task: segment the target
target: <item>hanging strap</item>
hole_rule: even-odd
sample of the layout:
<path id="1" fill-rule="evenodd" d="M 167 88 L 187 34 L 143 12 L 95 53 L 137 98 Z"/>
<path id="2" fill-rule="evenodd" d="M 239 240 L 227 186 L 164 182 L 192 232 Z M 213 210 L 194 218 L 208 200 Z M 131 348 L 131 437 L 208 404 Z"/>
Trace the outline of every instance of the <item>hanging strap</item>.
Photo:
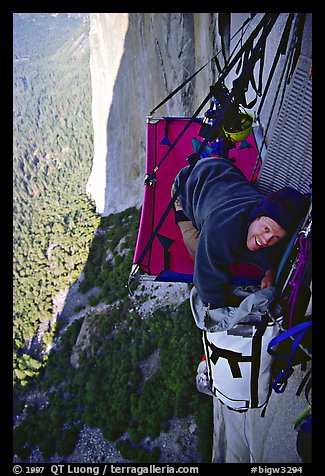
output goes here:
<path id="1" fill-rule="evenodd" d="M 210 88 L 210 92 L 193 115 L 191 119 L 187 124 L 162 158 L 159 163 L 155 168 L 154 173 L 155 173 L 195 119 L 208 101 L 210 100 L 213 95 L 216 88 L 220 88 L 227 76 L 241 58 L 244 53 L 252 49 L 253 42 L 262 28 L 263 32 L 252 52 L 251 58 L 243 64 L 242 72 L 238 78 L 238 79 L 233 82 L 232 99 L 237 104 L 241 103 L 237 99 L 241 94 L 242 84 L 243 80 L 249 71 L 254 69 L 255 63 L 258 59 L 259 52 L 263 44 L 265 45 L 266 39 L 278 17 L 280 13 L 269 13 L 265 15 L 235 56 L 232 60 L 228 62 L 218 80 L 214 86 Z M 187 80 L 177 88 L 149 113 L 149 117 L 153 112 L 166 102 L 188 82 Z M 192 75 L 193 78 L 200 70 Z M 204 148 L 199 152 L 201 153 Z"/>
<path id="2" fill-rule="evenodd" d="M 261 95 L 262 91 L 262 78 L 266 44 L 266 40 L 274 24 L 278 17 L 279 16 L 271 14 L 266 20 L 262 27 L 262 33 L 255 47 L 253 47 L 254 37 L 252 34 L 245 45 L 245 52 L 242 70 L 242 72 L 238 78 L 233 81 L 233 89 L 236 89 L 236 103 L 238 103 L 249 109 L 253 107 L 257 101 L 257 97 Z M 245 96 L 248 90 L 249 83 L 250 83 L 256 93 L 255 97 L 248 105 Z M 254 76 L 254 68 L 258 61 L 260 61 L 259 78 L 259 83 L 257 88 Z"/>
<path id="3" fill-rule="evenodd" d="M 254 106 L 257 101 L 257 88 L 252 68 L 247 66 L 251 61 L 249 57 L 250 50 L 252 47 L 253 39 L 250 47 L 246 50 L 243 61 L 243 70 L 245 66 L 245 74 L 242 74 L 238 79 L 234 80 L 233 84 L 236 85 L 240 81 L 241 89 L 238 88 L 238 102 L 245 108 L 250 109 Z M 249 87 L 250 82 L 256 94 L 255 98 L 251 102 L 247 104 L 246 98 L 245 96 L 247 92 Z M 259 52 L 256 59 L 254 59 L 254 66 L 261 57 L 261 52 Z M 261 90 L 262 85 L 260 81 L 259 88 Z M 260 74 L 261 72 L 261 66 L 260 64 Z M 260 79 L 261 81 L 261 74 Z M 265 44 L 264 47 L 265 50 Z M 263 61 L 264 64 L 264 58 Z"/>
<path id="4" fill-rule="evenodd" d="M 284 55 L 286 51 L 288 43 L 291 26 L 294 17 L 294 13 L 290 13 L 287 19 L 286 25 L 281 38 L 274 60 L 272 66 L 270 70 L 266 84 L 263 95 L 260 102 L 257 112 L 257 116 L 261 115 L 260 114 L 265 100 L 277 65 L 279 60 L 280 55 Z"/>
<path id="5" fill-rule="evenodd" d="M 312 321 L 306 321 L 295 326 L 287 330 L 280 334 L 275 337 L 269 342 L 267 350 L 271 355 L 275 355 L 277 358 L 287 360 L 288 364 L 286 368 L 279 373 L 274 380 L 273 384 L 273 388 L 276 393 L 283 393 L 287 386 L 288 379 L 292 375 L 293 371 L 293 356 L 299 345 L 306 333 L 312 325 Z M 274 347 L 288 339 L 296 336 L 293 341 L 290 353 L 286 354 L 282 353 L 277 350 L 273 350 L 273 346 Z"/>
<path id="6" fill-rule="evenodd" d="M 305 397 L 308 402 L 309 402 L 309 396 L 312 386 L 312 378 L 311 373 L 312 375 L 312 369 L 310 369 L 306 374 L 302 380 L 300 384 L 296 393 L 297 396 L 300 396 L 302 392 L 303 388 L 305 388 Z"/>
<path id="7" fill-rule="evenodd" d="M 294 53 L 292 57 L 292 61 L 290 71 L 289 69 L 287 80 L 287 84 L 289 84 L 296 67 L 300 54 L 301 50 L 301 45 L 302 41 L 303 33 L 306 17 L 306 13 L 299 13 L 297 19 L 297 21 L 295 31 L 295 40 Z"/>
<path id="8" fill-rule="evenodd" d="M 252 41 L 263 27 L 263 31 L 252 52 L 250 60 L 243 65 L 242 72 L 238 80 L 245 75 L 248 68 L 254 68 L 253 60 L 257 61 L 257 54 L 260 50 L 278 17 L 280 13 L 267 13 L 263 18 L 243 46 L 225 68 L 223 72 L 214 86 L 210 88 L 210 92 L 203 101 L 190 120 L 163 157 L 151 175 L 153 183 L 155 180 L 155 174 L 158 169 L 179 140 L 190 126 L 205 105 L 212 97 L 214 92 L 222 87 L 224 79 L 239 61 L 244 51 L 246 51 L 248 46 L 252 44 Z M 175 191 L 160 220 L 152 234 L 137 263 L 139 265 L 141 264 L 169 213 L 173 206 L 182 188 L 193 169 L 204 149 L 215 133 L 222 125 L 224 115 L 228 109 L 238 102 L 237 98 L 241 87 L 241 83 L 237 82 L 223 103 L 218 116 L 208 132 L 198 151 L 188 159 L 190 165 L 187 171 L 183 176 L 181 182 Z M 158 109 L 168 98 L 158 105 L 155 109 Z"/>
<path id="9" fill-rule="evenodd" d="M 200 72 L 209 64 L 214 60 L 215 60 L 219 73 L 221 73 L 221 69 L 220 64 L 218 60 L 218 55 L 220 54 L 221 50 L 219 50 L 213 57 L 195 72 L 180 85 L 176 88 L 169 94 L 157 105 L 149 112 L 149 116 L 153 115 L 156 110 L 158 109 L 163 105 L 182 89 L 184 87 Z M 253 18 L 256 15 L 252 13 L 250 18 L 246 19 L 242 25 L 236 32 L 232 37 L 231 40 L 236 37 L 239 32 L 242 31 L 246 24 L 250 22 Z"/>
<path id="10" fill-rule="evenodd" d="M 290 53 L 288 57 L 286 66 L 287 66 L 286 74 L 281 98 L 280 98 L 278 111 L 281 110 L 285 95 L 286 87 L 290 82 L 295 69 L 300 54 L 302 34 L 303 32 L 303 26 L 305 22 L 305 14 L 298 13 L 294 28 L 294 33 L 292 37 Z M 282 83 L 282 77 L 281 80 Z"/>
<path id="11" fill-rule="evenodd" d="M 285 80 L 284 79 L 287 69 L 288 70 L 292 60 L 293 53 L 295 46 L 295 35 L 290 43 L 288 56 L 285 62 L 281 73 L 272 107 L 270 112 L 268 121 L 263 133 L 263 139 L 258 152 L 258 155 L 253 172 L 252 177 L 253 179 L 257 166 L 258 162 L 261 156 L 261 152 L 266 142 L 267 135 L 271 122 L 275 108 L 276 104 L 279 103 L 278 111 L 281 110 L 285 92 L 286 90 L 288 72 Z M 276 65 L 275 61 L 272 66 L 270 74 L 267 82 L 265 94 L 264 92 L 257 112 L 257 116 L 259 116 L 266 97 L 266 93 L 269 87 Z M 286 35 L 289 36 L 292 20 L 290 15 L 287 22 L 286 28 L 281 40 L 283 48 L 287 48 L 286 41 Z M 284 80 L 284 85 L 282 95 L 278 101 L 280 90 L 283 80 Z M 282 52 L 280 47 L 277 54 L 283 53 Z M 284 55 L 285 50 L 283 50 Z"/>
<path id="12" fill-rule="evenodd" d="M 293 288 L 288 298 L 288 305 L 290 306 L 289 321 L 289 327 L 292 327 L 293 316 L 297 299 L 304 275 L 305 270 L 308 258 L 309 244 L 309 239 L 302 234 L 299 237 L 298 264 L 290 281 L 289 280 L 289 285 Z"/>
<path id="13" fill-rule="evenodd" d="M 218 61 L 217 60 L 220 50 L 216 53 L 217 54 L 195 72 L 180 85 L 169 94 L 156 106 L 149 112 L 149 116 L 152 116 L 157 109 L 158 109 L 174 96 L 178 92 L 184 87 L 200 72 L 210 63 L 214 60 Z M 278 17 L 280 13 L 266 13 L 260 22 L 251 34 L 250 38 L 254 39 L 258 34 L 263 27 L 271 20 L 272 22 L 272 26 Z M 242 55 L 243 51 L 247 46 L 245 42 L 245 46 L 241 48 L 239 52 L 236 56 L 234 60 L 228 63 L 224 69 L 224 71 L 221 76 L 223 81 L 226 76 L 233 67 L 238 61 Z M 247 23 L 251 21 L 255 14 L 251 14 L 251 17 L 246 20 L 243 24 L 232 37 L 231 40 L 244 28 Z M 275 21 L 272 21 L 273 17 Z"/>
<path id="14" fill-rule="evenodd" d="M 281 333 L 275 337 L 270 341 L 268 345 L 268 349 L 267 349 L 270 354 L 276 355 L 287 360 L 291 360 L 291 357 L 296 349 L 297 349 L 298 345 L 304 336 L 307 331 L 312 325 L 312 320 L 300 323 L 293 327 Z M 293 337 L 293 336 L 297 335 L 297 338 L 294 339 L 289 359 L 288 358 L 288 354 L 281 354 L 277 351 L 274 351 L 272 348 L 277 345 L 289 338 Z"/>
<path id="15" fill-rule="evenodd" d="M 263 33 L 257 44 L 254 48 L 254 52 L 258 52 L 262 45 L 266 43 L 266 38 L 272 28 L 278 17 L 279 13 L 273 14 L 265 14 L 265 15 L 235 56 L 225 67 L 216 84 L 211 88 L 209 93 L 195 112 L 190 120 L 186 125 L 174 142 L 169 148 L 158 164 L 153 172 L 150 176 L 155 175 L 158 169 L 172 150 L 182 137 L 203 108 L 213 95 L 215 89 L 221 86 L 226 77 L 241 58 L 244 53 L 251 49 L 254 41 L 261 29 L 263 29 Z M 201 70 L 207 65 L 205 65 L 171 93 L 149 113 L 149 117 L 160 107 L 166 102 L 183 87 Z M 249 64 L 244 62 L 241 75 L 238 79 L 239 80 L 244 77 L 249 69 L 253 69 L 254 67 L 253 59 L 257 60 L 256 55 L 251 54 L 253 58 L 250 58 Z M 232 95 L 236 98 L 240 94 L 241 86 L 241 82 L 235 83 L 235 80 Z M 217 57 L 217 55 L 207 63 L 207 64 L 215 58 Z M 155 180 L 155 177 L 153 177 L 152 184 Z M 247 20 L 241 28 L 247 23 Z M 238 99 L 235 103 L 239 103 Z"/>

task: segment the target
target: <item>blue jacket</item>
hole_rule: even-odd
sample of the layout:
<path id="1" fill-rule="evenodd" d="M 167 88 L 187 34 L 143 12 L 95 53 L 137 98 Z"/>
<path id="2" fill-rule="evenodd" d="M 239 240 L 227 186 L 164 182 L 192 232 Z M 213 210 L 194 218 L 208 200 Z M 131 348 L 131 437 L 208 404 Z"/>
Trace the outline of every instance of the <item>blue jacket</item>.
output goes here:
<path id="1" fill-rule="evenodd" d="M 250 211 L 265 197 L 257 190 L 255 185 L 249 182 L 240 170 L 227 159 L 213 158 L 204 158 L 197 162 L 185 183 L 181 187 L 179 195 L 184 213 L 199 231 L 199 239 L 195 262 L 193 280 L 201 299 L 206 306 L 209 302 L 212 307 L 223 307 L 227 305 L 234 305 L 230 301 L 229 266 L 234 263 L 241 262 L 248 262 L 260 267 L 264 273 L 269 268 L 275 270 L 279 256 L 280 247 L 277 245 L 252 252 L 247 249 L 246 242 Z M 179 172 L 175 182 L 176 189 L 183 182 L 188 166 Z"/>

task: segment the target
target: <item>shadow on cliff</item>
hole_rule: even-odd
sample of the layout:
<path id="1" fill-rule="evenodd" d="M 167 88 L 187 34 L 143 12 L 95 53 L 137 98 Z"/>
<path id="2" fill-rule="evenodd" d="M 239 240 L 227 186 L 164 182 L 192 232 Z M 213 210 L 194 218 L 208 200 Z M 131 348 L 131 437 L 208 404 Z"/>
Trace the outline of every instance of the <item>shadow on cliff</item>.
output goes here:
<path id="1" fill-rule="evenodd" d="M 133 96 L 133 106 L 135 98 L 130 92 L 131 85 L 130 70 L 130 50 L 134 41 L 134 32 L 130 31 L 130 22 L 124 40 L 124 48 L 114 86 L 111 104 L 106 125 L 106 136 L 107 150 L 106 160 L 107 170 L 111 165 L 111 170 L 106 171 L 105 190 L 104 194 L 105 198 L 104 211 L 97 230 L 96 230 L 84 269 L 76 282 L 72 284 L 58 313 L 58 321 L 64 322 L 65 326 L 84 315 L 95 306 L 107 298 L 105 294 L 109 287 L 92 286 L 107 263 L 106 280 L 110 281 L 108 276 L 113 267 L 115 251 L 110 248 L 118 247 L 118 242 L 124 238 L 121 233 L 113 232 L 109 240 L 110 244 L 105 241 L 105 228 L 114 227 L 113 223 L 121 230 L 125 229 L 122 222 L 128 214 L 128 207 L 138 207 L 138 209 L 132 209 L 133 223 L 125 232 L 130 234 L 132 243 L 128 260 L 128 265 L 133 258 L 139 220 L 139 207 L 142 203 L 143 180 L 145 168 L 145 117 L 143 116 L 142 124 L 138 124 L 138 116 L 129 104 Z M 123 199 L 119 205 L 117 201 L 123 188 L 129 190 L 135 187 L 131 182 L 133 176 L 140 177 L 141 173 L 141 194 L 138 190 L 129 206 Z M 138 142 L 143 149 L 141 169 L 137 163 L 132 165 L 132 160 L 124 160 L 129 154 L 131 136 L 133 145 Z M 124 290 L 121 294 L 125 295 L 125 287 L 129 275 L 125 275 L 120 287 Z M 110 220 L 111 213 L 121 214 Z M 113 204 L 108 203 L 111 196 Z M 114 160 L 108 161 L 112 155 Z M 128 272 L 131 271 L 132 260 Z M 132 166 L 136 169 L 132 173 Z"/>
<path id="2" fill-rule="evenodd" d="M 141 206 L 143 197 L 143 182 L 145 173 L 146 141 L 146 118 L 150 111 L 187 78 L 195 70 L 194 13 L 171 14 L 160 14 L 161 18 L 155 17 L 156 14 L 142 14 L 130 13 L 127 31 L 124 40 L 124 49 L 114 86 L 106 127 L 106 140 L 107 146 L 104 215 L 121 211 L 132 206 Z M 194 100 L 195 78 L 165 105 L 157 110 L 158 117 L 167 116 L 190 116 L 194 111 Z"/>
<path id="3" fill-rule="evenodd" d="M 106 125 L 106 141 L 107 145 L 106 160 L 106 174 L 104 200 L 104 215 L 119 212 L 131 206 L 141 206 L 143 196 L 143 181 L 145 173 L 145 121 L 149 106 L 146 101 L 144 92 L 147 87 L 145 77 L 141 78 L 143 91 L 138 89 L 139 67 L 137 60 L 138 54 L 133 52 L 135 40 L 130 17 L 129 24 L 124 40 L 124 50 L 114 85 L 112 99 Z"/>

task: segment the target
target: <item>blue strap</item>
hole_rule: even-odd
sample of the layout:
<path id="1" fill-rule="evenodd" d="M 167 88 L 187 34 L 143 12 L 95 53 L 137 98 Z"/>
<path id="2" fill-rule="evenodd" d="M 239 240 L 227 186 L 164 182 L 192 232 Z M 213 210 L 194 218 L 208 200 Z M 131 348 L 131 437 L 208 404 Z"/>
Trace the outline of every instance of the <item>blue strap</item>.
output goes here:
<path id="1" fill-rule="evenodd" d="M 299 339 L 299 343 L 304 335 L 308 329 L 312 325 L 312 321 L 310 320 L 311 321 L 307 321 L 300 323 L 293 327 L 283 332 L 275 337 L 269 342 L 268 347 L 268 351 L 273 347 L 281 342 L 282 342 L 288 338 L 297 334 L 300 333 L 300 335 L 296 338 L 294 342 L 298 339 Z M 296 344 L 295 349 L 297 346 Z"/>
<path id="2" fill-rule="evenodd" d="M 280 372 L 274 380 L 272 386 L 275 392 L 279 394 L 279 393 L 283 393 L 287 386 L 287 382 L 289 378 L 292 374 L 293 372 L 293 368 L 289 366 L 287 368 Z"/>
<path id="3" fill-rule="evenodd" d="M 279 353 L 280 358 L 285 358 L 288 360 L 288 364 L 286 368 L 280 372 L 274 380 L 272 387 L 276 393 L 283 393 L 287 386 L 287 382 L 289 378 L 293 372 L 292 358 L 297 348 L 305 334 L 312 324 L 312 321 L 307 321 L 298 324 L 295 326 L 283 332 L 275 337 L 269 342 L 267 351 L 270 351 L 272 347 L 297 334 L 298 334 L 294 340 L 291 349 L 289 357 Z"/>

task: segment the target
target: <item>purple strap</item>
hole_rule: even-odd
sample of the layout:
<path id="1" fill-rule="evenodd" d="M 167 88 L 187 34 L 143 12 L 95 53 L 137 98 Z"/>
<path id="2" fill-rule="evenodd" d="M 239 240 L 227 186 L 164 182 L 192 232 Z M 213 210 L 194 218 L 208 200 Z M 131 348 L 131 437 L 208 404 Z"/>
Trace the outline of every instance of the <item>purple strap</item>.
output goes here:
<path id="1" fill-rule="evenodd" d="M 289 328 L 293 327 L 292 326 L 292 320 L 296 302 L 298 297 L 299 291 L 303 276 L 305 266 L 307 262 L 309 245 L 309 238 L 302 233 L 299 237 L 299 245 L 298 260 L 298 264 L 290 281 L 289 280 L 289 284 L 292 288 L 288 300 L 288 304 L 292 307 L 290 308 L 289 323 Z"/>

